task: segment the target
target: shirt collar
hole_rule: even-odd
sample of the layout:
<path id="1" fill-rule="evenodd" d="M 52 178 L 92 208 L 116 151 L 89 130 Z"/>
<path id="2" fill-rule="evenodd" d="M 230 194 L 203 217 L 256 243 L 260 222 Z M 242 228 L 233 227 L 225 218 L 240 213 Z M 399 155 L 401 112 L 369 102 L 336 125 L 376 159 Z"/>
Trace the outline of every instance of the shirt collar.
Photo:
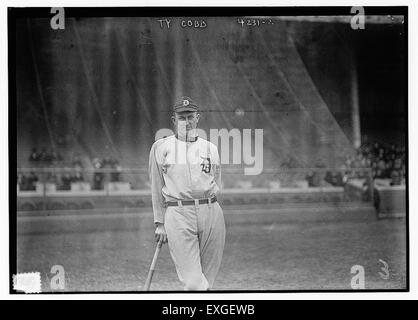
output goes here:
<path id="1" fill-rule="evenodd" d="M 195 137 L 187 140 L 184 142 L 193 142 L 197 141 L 198 137 L 198 136 Z M 184 140 L 179 139 L 177 134 L 175 134 L 175 137 L 177 140 L 184 141 Z"/>

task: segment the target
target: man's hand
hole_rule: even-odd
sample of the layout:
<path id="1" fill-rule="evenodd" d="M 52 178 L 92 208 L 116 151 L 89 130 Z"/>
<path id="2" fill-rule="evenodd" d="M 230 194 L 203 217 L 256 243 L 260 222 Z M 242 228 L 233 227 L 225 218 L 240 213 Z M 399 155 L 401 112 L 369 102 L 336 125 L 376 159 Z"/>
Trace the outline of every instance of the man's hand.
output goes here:
<path id="1" fill-rule="evenodd" d="M 164 245 L 165 242 L 166 244 L 168 240 L 165 228 L 163 223 L 157 223 L 156 226 L 155 234 L 156 242 L 158 242 L 161 240 Z"/>

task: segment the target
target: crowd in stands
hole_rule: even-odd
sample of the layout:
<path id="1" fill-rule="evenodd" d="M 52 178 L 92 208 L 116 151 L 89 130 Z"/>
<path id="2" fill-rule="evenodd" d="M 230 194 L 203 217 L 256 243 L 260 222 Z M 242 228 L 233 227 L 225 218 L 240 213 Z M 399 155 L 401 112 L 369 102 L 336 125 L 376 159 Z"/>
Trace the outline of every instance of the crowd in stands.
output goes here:
<path id="1" fill-rule="evenodd" d="M 345 160 L 341 167 L 341 170 L 334 170 L 326 172 L 325 177 L 322 179 L 333 186 L 344 186 L 348 179 L 352 178 L 365 179 L 367 180 L 370 176 L 367 170 L 361 169 L 371 169 L 371 177 L 373 180 L 378 179 L 389 179 L 391 186 L 405 184 L 406 169 L 405 162 L 406 152 L 405 148 L 394 144 L 387 146 L 377 143 L 364 143 L 361 147 L 357 149 L 355 154 L 346 155 Z M 319 173 L 312 171 L 307 174 L 306 179 L 310 187 L 316 187 L 321 185 L 321 177 Z M 358 169 L 356 170 L 349 170 L 351 169 Z"/>
<path id="2" fill-rule="evenodd" d="M 357 151 L 356 156 L 346 156 L 345 168 L 371 168 L 372 172 L 372 179 L 391 179 L 390 185 L 400 185 L 404 183 L 406 174 L 406 152 L 405 147 L 403 147 L 393 144 L 389 146 L 385 146 L 376 142 L 372 144 L 365 143 Z"/>
<path id="3" fill-rule="evenodd" d="M 19 186 L 19 190 L 24 191 L 31 191 L 35 190 L 36 186 L 36 182 L 40 181 L 38 177 L 32 170 L 29 174 L 18 172 L 17 177 L 17 185 Z"/>
<path id="4" fill-rule="evenodd" d="M 17 183 L 20 191 L 35 191 L 37 182 L 39 182 L 52 183 L 56 184 L 58 190 L 70 190 L 71 186 L 71 183 L 81 181 L 83 181 L 83 176 L 81 172 L 73 169 L 65 168 L 64 170 L 65 172 L 56 173 L 50 172 L 44 174 L 39 172 L 38 174 L 33 171 L 28 172 L 18 172 L 17 177 Z M 45 175 L 43 179 L 40 178 L 41 175 Z"/>
<path id="5" fill-rule="evenodd" d="M 29 157 L 29 164 L 36 170 L 25 171 L 27 170 L 18 171 L 17 176 L 17 183 L 20 191 L 35 191 L 37 182 L 54 183 L 57 190 L 71 190 L 71 184 L 78 182 L 87 182 L 91 183 L 93 189 L 99 190 L 103 190 L 105 182 L 116 182 L 121 181 L 121 176 L 122 168 L 118 161 L 110 157 L 106 157 L 103 159 L 95 158 L 91 161 L 91 165 L 85 163 L 80 154 L 73 155 L 69 161 L 63 157 L 53 149 L 49 150 L 43 147 L 40 153 L 37 148 L 33 148 Z M 35 168 L 51 169 L 50 171 L 42 172 L 38 172 Z M 94 171 L 84 169 L 88 168 L 91 169 L 92 164 Z M 53 169 L 58 168 L 58 170 Z"/>
<path id="6" fill-rule="evenodd" d="M 50 149 L 42 148 L 40 152 L 38 152 L 37 148 L 33 147 L 29 159 L 30 164 L 36 166 L 38 164 L 43 166 L 52 164 L 54 163 L 63 161 L 63 158 L 61 154 L 54 149 Z"/>
<path id="7" fill-rule="evenodd" d="M 111 157 L 107 157 L 102 160 L 98 158 L 94 158 L 92 162 L 95 170 L 93 177 L 93 189 L 100 190 L 104 188 L 105 181 L 116 182 L 121 181 L 121 176 L 122 168 L 118 161 L 118 160 L 110 158 Z"/>
<path id="8" fill-rule="evenodd" d="M 349 179 L 363 179 L 367 185 L 370 179 L 383 179 L 390 180 L 389 184 L 393 186 L 405 184 L 406 166 L 406 148 L 393 144 L 388 146 L 380 143 L 365 143 L 353 153 L 346 155 L 339 169 L 326 171 L 314 170 L 310 171 L 306 174 L 305 179 L 309 187 L 317 187 L 326 185 L 337 186 L 344 186 Z M 54 163 L 65 164 L 62 169 L 41 174 L 35 170 L 18 172 L 17 181 L 20 191 L 35 190 L 37 181 L 54 183 L 58 190 L 70 190 L 73 182 L 88 182 L 93 190 L 103 190 L 106 183 L 122 181 L 122 168 L 118 160 L 110 157 L 100 159 L 96 157 L 86 162 L 80 154 L 74 154 L 68 162 L 61 155 L 52 149 L 42 148 L 40 153 L 34 147 L 29 158 L 30 163 L 37 163 L 44 167 Z M 282 161 L 281 168 L 298 168 L 298 162 L 290 156 Z M 325 169 L 326 166 L 316 163 L 313 167 Z"/>

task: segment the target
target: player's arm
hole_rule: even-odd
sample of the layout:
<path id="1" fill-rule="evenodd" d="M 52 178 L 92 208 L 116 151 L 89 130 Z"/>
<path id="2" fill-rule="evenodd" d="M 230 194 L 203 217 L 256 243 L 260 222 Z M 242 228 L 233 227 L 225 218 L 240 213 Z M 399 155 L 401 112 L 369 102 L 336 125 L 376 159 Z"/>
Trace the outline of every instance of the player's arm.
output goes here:
<path id="1" fill-rule="evenodd" d="M 162 194 L 162 189 L 164 185 L 163 175 L 161 165 L 161 160 L 159 157 L 156 143 L 155 142 L 151 149 L 149 159 L 149 176 L 151 185 L 152 203 L 154 219 L 154 222 L 156 226 L 155 235 L 157 243 L 160 239 L 164 242 L 162 243 L 167 242 L 167 237 L 164 225 L 164 218 L 166 209 L 164 205 L 164 198 Z"/>
<path id="2" fill-rule="evenodd" d="M 218 150 L 216 147 L 217 146 L 214 146 L 215 152 L 214 151 L 215 156 L 214 167 L 214 173 L 215 181 L 220 190 L 222 186 L 221 181 L 221 164 L 219 155 Z"/>

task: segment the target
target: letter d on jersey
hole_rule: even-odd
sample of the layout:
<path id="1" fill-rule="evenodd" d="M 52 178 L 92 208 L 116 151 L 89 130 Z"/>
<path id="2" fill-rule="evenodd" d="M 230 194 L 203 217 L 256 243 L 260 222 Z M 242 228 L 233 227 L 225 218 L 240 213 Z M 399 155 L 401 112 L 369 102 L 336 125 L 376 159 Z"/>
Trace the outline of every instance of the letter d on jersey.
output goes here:
<path id="1" fill-rule="evenodd" d="M 51 273 L 55 275 L 51 278 L 50 284 L 51 290 L 64 290 L 65 288 L 65 273 L 64 268 L 60 265 L 53 265 L 50 272 Z"/>
<path id="2" fill-rule="evenodd" d="M 354 275 L 351 279 L 351 288 L 355 290 L 364 289 L 365 289 L 365 274 L 364 267 L 360 265 L 355 265 L 351 267 L 351 274 L 355 274 Z"/>

